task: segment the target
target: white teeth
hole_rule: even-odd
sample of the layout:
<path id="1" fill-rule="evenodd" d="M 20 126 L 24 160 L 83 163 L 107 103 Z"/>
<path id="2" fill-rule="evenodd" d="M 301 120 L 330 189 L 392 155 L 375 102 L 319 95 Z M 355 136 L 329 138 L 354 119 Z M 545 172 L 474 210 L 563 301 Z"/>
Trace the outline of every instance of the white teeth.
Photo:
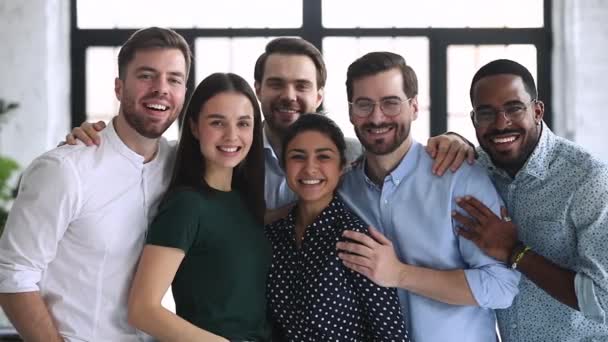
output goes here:
<path id="1" fill-rule="evenodd" d="M 494 143 L 500 144 L 505 143 L 509 143 L 515 141 L 517 137 L 515 136 L 510 136 L 506 137 L 495 137 L 492 139 Z"/>
<path id="2" fill-rule="evenodd" d="M 163 105 L 159 104 L 147 104 L 146 107 L 152 109 L 159 110 L 163 111 L 167 109 L 167 107 Z"/>
<path id="3" fill-rule="evenodd" d="M 285 113 L 289 113 L 293 114 L 294 113 L 298 113 L 298 111 L 293 109 L 287 108 L 277 108 L 277 111 Z"/>
<path id="4" fill-rule="evenodd" d="M 390 128 L 388 127 L 384 127 L 386 128 L 370 129 L 368 130 L 373 134 L 382 134 L 388 132 Z"/>
<path id="5" fill-rule="evenodd" d="M 231 152 L 236 152 L 238 149 L 238 147 L 220 147 L 222 146 L 218 147 L 221 151 L 228 152 L 233 153 Z"/>
<path id="6" fill-rule="evenodd" d="M 301 182 L 307 185 L 313 185 L 321 183 L 321 180 L 317 179 L 312 179 L 308 180 L 301 180 Z"/>

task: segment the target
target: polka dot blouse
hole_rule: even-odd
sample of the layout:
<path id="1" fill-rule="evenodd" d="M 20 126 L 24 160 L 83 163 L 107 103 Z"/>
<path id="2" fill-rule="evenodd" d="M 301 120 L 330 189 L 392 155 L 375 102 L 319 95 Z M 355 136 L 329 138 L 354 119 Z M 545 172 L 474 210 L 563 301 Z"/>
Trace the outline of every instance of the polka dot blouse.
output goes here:
<path id="1" fill-rule="evenodd" d="M 277 337 L 283 341 L 409 341 L 400 307 L 396 289 L 380 287 L 361 275 L 345 267 L 337 256 L 336 243 L 343 239 L 341 235 L 344 230 L 352 230 L 367 233 L 367 225 L 347 208 L 337 195 L 329 205 L 306 230 L 300 249 L 295 242 L 295 209 L 286 218 L 267 226 L 266 231 L 273 248 L 273 259 L 267 284 L 267 291 L 269 310 Z"/>

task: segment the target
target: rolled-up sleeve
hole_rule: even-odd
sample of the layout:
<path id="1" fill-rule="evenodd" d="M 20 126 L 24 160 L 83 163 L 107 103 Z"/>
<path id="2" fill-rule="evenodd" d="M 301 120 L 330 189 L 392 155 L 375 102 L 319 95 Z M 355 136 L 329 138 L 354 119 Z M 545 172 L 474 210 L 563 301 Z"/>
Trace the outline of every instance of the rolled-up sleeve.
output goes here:
<path id="1" fill-rule="evenodd" d="M 608 306 L 608 247 L 608 198 L 608 169 L 604 167 L 598 167 L 585 178 L 585 182 L 578 189 L 572 198 L 570 216 L 577 232 L 577 257 L 575 269 L 575 289 L 580 311 L 588 318 L 606 325 L 606 310 Z"/>
<path id="2" fill-rule="evenodd" d="M 18 195 L 10 211 L 0 243 L 0 293 L 13 293 L 39 291 L 38 284 L 47 266 L 54 258 L 59 244 L 78 208 L 78 200 L 80 196 L 80 184 L 73 165 L 69 161 L 49 153 L 38 158 L 27 168 L 23 174 Z"/>
<path id="3" fill-rule="evenodd" d="M 480 307 L 494 309 L 506 308 L 510 306 L 514 298 L 519 293 L 518 286 L 521 275 L 503 263 L 487 255 L 472 242 L 459 236 L 459 246 L 462 257 L 467 266 L 464 270 L 465 276 L 474 298 Z M 459 196 L 471 195 L 483 203 L 498 216 L 500 216 L 500 208 L 503 203 L 501 199 L 484 170 L 480 168 L 473 168 L 471 175 L 461 182 L 457 182 L 459 187 L 455 193 Z M 455 209 L 467 215 L 455 203 Z M 453 221 L 455 230 L 457 222 Z"/>

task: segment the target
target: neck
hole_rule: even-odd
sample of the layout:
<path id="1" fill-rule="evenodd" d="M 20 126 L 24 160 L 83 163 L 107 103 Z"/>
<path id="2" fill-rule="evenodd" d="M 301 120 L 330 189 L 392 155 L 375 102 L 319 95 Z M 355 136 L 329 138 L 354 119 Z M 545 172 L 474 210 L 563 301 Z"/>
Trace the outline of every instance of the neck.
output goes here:
<path id="1" fill-rule="evenodd" d="M 317 201 L 306 201 L 300 200 L 297 205 L 296 212 L 296 244 L 300 245 L 306 230 L 315 220 L 320 214 L 330 203 L 333 198 L 333 195 L 326 198 L 324 198 Z"/>
<path id="2" fill-rule="evenodd" d="M 374 154 L 368 151 L 366 153 L 366 167 L 365 171 L 368 178 L 378 185 L 381 185 L 384 181 L 385 177 L 396 168 L 408 152 L 412 144 L 412 140 L 410 136 L 394 151 L 388 154 L 382 155 Z"/>
<path id="3" fill-rule="evenodd" d="M 221 168 L 212 166 L 208 163 L 206 167 L 206 172 L 204 178 L 208 186 L 216 190 L 227 192 L 232 190 L 232 182 L 233 168 Z"/>
<path id="4" fill-rule="evenodd" d="M 282 152 L 282 137 L 279 133 L 274 130 L 266 123 L 264 123 L 264 131 L 269 142 L 277 158 L 280 158 L 280 156 Z"/>
<path id="5" fill-rule="evenodd" d="M 139 134 L 131 127 L 122 114 L 117 115 L 113 120 L 114 127 L 118 136 L 127 147 L 144 158 L 144 164 L 152 160 L 153 160 L 158 150 L 159 139 L 153 139 L 147 138 Z"/>

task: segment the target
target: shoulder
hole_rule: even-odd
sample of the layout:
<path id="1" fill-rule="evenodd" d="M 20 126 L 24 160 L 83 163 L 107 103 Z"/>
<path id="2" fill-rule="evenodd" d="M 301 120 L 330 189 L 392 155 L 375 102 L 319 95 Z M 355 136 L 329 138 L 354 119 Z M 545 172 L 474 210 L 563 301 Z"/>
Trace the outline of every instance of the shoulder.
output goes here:
<path id="1" fill-rule="evenodd" d="M 346 147 L 346 152 L 345 150 L 347 162 L 350 163 L 354 161 L 358 158 L 363 154 L 363 150 L 361 145 L 358 139 L 346 137 L 345 139 Z"/>
<path id="2" fill-rule="evenodd" d="M 352 211 L 344 201 L 340 195 L 336 199 L 336 209 L 334 214 L 336 219 L 337 224 L 339 225 L 342 231 L 347 230 L 351 230 L 363 233 L 368 234 L 368 226 L 357 214 Z"/>
<path id="3" fill-rule="evenodd" d="M 553 146 L 553 157 L 550 163 L 550 168 L 562 168 L 566 166 L 577 173 L 584 175 L 599 175 L 606 174 L 608 168 L 606 164 L 580 146 L 573 142 L 558 136 L 554 136 L 555 142 Z M 567 163 L 567 165 L 562 165 L 562 163 Z"/>
<path id="4" fill-rule="evenodd" d="M 162 207 L 175 207 L 186 208 L 197 207 L 204 204 L 205 200 L 204 196 L 199 192 L 194 189 L 186 188 L 181 189 L 177 189 L 173 190 L 167 193 Z"/>

